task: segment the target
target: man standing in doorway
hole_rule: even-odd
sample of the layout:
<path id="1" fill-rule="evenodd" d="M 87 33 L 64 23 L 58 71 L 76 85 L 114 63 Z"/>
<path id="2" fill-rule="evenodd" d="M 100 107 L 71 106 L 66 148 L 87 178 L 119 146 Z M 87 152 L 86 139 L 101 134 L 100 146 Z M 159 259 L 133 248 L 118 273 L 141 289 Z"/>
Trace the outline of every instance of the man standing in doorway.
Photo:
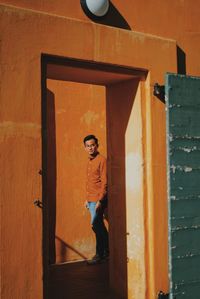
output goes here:
<path id="1" fill-rule="evenodd" d="M 87 168 L 86 191 L 87 192 L 85 206 L 90 211 L 91 217 L 91 222 L 92 228 L 95 234 L 96 240 L 96 253 L 94 257 L 87 263 L 89 264 L 96 264 L 108 258 L 109 254 L 108 237 L 108 232 L 106 228 L 104 223 L 103 218 L 104 211 L 107 206 L 107 167 L 106 158 L 101 155 L 98 151 L 98 139 L 93 135 L 88 135 L 83 140 L 86 152 L 89 154 Z"/>

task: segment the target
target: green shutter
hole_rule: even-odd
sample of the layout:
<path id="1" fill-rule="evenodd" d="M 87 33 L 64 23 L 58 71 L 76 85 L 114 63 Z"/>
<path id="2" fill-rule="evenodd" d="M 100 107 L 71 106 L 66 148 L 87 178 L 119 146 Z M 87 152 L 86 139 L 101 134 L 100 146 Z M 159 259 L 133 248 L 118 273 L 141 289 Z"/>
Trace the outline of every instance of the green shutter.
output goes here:
<path id="1" fill-rule="evenodd" d="M 165 89 L 166 97 L 167 127 L 167 164 L 168 186 L 169 220 L 169 268 L 170 290 L 170 299 L 200 299 L 200 78 L 171 74 L 166 74 L 166 81 Z"/>

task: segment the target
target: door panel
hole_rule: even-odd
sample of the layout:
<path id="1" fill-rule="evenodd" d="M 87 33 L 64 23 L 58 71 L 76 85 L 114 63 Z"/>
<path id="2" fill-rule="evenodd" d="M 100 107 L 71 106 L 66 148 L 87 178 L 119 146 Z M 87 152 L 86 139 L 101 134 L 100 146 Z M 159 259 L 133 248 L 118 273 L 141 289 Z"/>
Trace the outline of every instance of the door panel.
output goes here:
<path id="1" fill-rule="evenodd" d="M 168 179 L 169 226 L 169 266 L 170 288 L 170 299 L 195 299 L 199 298 L 200 290 L 200 78 L 171 74 L 166 74 L 166 101 L 167 123 L 167 155 L 168 161 L 167 165 Z"/>

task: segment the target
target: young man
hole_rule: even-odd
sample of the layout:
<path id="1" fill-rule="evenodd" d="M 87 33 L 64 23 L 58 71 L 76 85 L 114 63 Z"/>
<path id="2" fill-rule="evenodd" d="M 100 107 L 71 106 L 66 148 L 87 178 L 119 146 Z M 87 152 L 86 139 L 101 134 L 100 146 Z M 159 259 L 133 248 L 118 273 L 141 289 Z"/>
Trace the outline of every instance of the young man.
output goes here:
<path id="1" fill-rule="evenodd" d="M 86 199 L 85 206 L 89 209 L 91 216 L 91 225 L 96 237 L 96 253 L 94 257 L 87 263 L 92 264 L 96 264 L 107 258 L 109 254 L 108 237 L 108 232 L 106 228 L 103 220 L 103 216 L 104 210 L 107 206 L 107 171 L 106 158 L 101 155 L 98 151 L 98 139 L 93 135 L 88 135 L 83 139 L 85 149 L 89 156 L 87 167 L 86 192 Z"/>

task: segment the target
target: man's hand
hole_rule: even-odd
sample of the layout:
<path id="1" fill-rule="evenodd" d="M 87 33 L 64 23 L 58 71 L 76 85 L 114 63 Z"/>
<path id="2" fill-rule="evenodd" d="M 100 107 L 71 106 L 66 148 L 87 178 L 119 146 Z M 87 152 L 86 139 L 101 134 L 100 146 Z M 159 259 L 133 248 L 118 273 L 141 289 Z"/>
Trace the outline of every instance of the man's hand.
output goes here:
<path id="1" fill-rule="evenodd" d="M 84 204 L 84 207 L 88 209 L 88 201 L 86 200 Z"/>
<path id="2" fill-rule="evenodd" d="M 97 211 L 101 208 L 101 202 L 99 201 L 97 201 L 95 208 L 96 212 Z"/>

